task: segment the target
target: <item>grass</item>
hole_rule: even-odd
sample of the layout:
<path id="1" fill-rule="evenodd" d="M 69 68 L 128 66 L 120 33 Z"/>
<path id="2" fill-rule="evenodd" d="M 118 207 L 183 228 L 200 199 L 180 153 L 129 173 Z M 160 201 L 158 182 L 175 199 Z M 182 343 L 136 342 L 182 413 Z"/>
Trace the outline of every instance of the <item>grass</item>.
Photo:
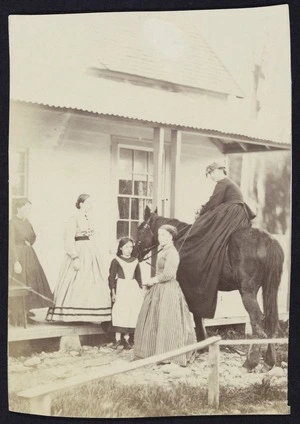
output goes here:
<path id="1" fill-rule="evenodd" d="M 237 389 L 221 387 L 220 392 L 220 406 L 217 411 L 207 406 L 207 387 L 192 387 L 185 383 L 171 383 L 166 387 L 155 385 L 133 385 L 128 386 L 120 385 L 115 379 L 106 379 L 101 382 L 83 386 L 79 389 L 66 392 L 52 401 L 52 415 L 58 416 L 77 417 L 104 418 L 178 416 L 196 415 L 229 414 L 236 413 L 245 414 L 271 412 L 281 414 L 287 414 L 287 401 L 285 392 L 266 383 L 254 384 L 246 389 Z M 27 403 L 12 396 L 10 400 L 10 409 L 19 412 L 29 412 Z"/>

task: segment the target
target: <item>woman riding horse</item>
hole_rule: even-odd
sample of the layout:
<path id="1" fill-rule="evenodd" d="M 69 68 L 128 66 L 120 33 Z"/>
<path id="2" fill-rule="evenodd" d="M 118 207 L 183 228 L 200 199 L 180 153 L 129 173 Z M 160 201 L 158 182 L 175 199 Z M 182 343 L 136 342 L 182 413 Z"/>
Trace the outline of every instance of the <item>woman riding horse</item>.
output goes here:
<path id="1" fill-rule="evenodd" d="M 174 218 L 159 217 L 155 212 L 151 213 L 149 207 L 145 208 L 144 222 L 138 227 L 137 241 L 139 261 L 141 260 L 158 245 L 157 240 L 158 228 L 165 224 L 173 225 L 178 230 L 178 236 L 174 242 L 180 256 L 180 262 L 177 274 L 177 279 L 185 296 L 190 310 L 193 314 L 196 327 L 197 340 L 202 340 L 207 337 L 202 318 L 213 318 L 216 308 L 217 292 L 239 290 L 245 308 L 249 316 L 254 337 L 262 338 L 275 337 L 280 329 L 278 315 L 277 296 L 283 268 L 284 252 L 278 241 L 265 231 L 258 228 L 252 228 L 251 224 L 254 214 L 244 202 L 242 194 L 240 190 L 233 181 L 226 177 L 225 167 L 214 162 L 206 169 L 206 173 L 217 183 L 213 194 L 207 204 L 202 208 L 200 216 L 193 225 L 182 222 Z M 254 344 L 250 349 L 244 365 L 250 369 L 254 368 L 260 360 L 260 354 Z M 265 357 L 265 361 L 269 366 L 273 366 L 275 362 L 275 349 L 273 344 L 269 344 Z M 257 300 L 257 293 L 262 287 L 263 313 Z"/>
<path id="2" fill-rule="evenodd" d="M 192 312 L 201 311 L 201 316 L 205 318 L 213 318 L 215 313 L 219 281 L 225 258 L 227 245 L 230 237 L 235 231 L 245 228 L 251 227 L 251 220 L 256 216 L 244 202 L 242 193 L 237 184 L 227 177 L 225 166 L 216 162 L 214 162 L 206 168 L 206 176 L 209 176 L 216 184 L 214 191 L 208 202 L 202 208 L 198 217 L 185 238 L 180 248 L 181 264 L 185 265 L 178 268 L 179 278 L 188 282 L 194 282 L 192 286 L 190 284 L 185 293 L 189 305 Z M 195 259 L 195 252 L 198 252 Z"/>

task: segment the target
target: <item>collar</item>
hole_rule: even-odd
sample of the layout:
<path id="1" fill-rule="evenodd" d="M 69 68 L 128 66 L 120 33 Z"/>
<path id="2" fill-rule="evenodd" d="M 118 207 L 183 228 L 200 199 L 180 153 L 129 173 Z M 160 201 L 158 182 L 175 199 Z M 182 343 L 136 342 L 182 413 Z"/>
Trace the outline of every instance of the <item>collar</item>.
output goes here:
<path id="1" fill-rule="evenodd" d="M 223 176 L 225 177 L 220 180 L 216 182 L 218 183 L 224 182 L 229 179 L 228 178 L 227 176 Z"/>
<path id="2" fill-rule="evenodd" d="M 174 247 L 174 243 L 173 242 L 169 244 L 164 246 L 159 246 L 164 250 L 166 250 L 172 247 Z"/>

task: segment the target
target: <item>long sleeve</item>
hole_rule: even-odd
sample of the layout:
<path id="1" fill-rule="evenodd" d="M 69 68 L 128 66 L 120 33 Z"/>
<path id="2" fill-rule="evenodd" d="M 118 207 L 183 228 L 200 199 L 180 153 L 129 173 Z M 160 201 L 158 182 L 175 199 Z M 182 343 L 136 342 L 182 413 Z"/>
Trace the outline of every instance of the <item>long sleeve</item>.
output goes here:
<path id="1" fill-rule="evenodd" d="M 119 265 L 116 259 L 113 259 L 111 263 L 109 271 L 109 275 L 108 279 L 110 290 L 116 289 L 117 276 L 118 272 Z"/>
<path id="2" fill-rule="evenodd" d="M 65 229 L 64 240 L 65 250 L 68 255 L 72 257 L 77 256 L 78 254 L 75 243 L 76 226 L 76 222 L 74 217 L 68 221 L 68 222 Z"/>
<path id="3" fill-rule="evenodd" d="M 222 182 L 220 182 L 216 184 L 214 191 L 208 202 L 203 206 L 200 212 L 200 215 L 202 215 L 209 210 L 213 209 L 217 206 L 223 203 L 226 187 Z"/>
<path id="4" fill-rule="evenodd" d="M 15 226 L 13 220 L 10 221 L 9 230 L 9 262 L 13 264 L 17 261 L 18 261 L 18 257 L 17 252 L 15 240 L 16 237 L 15 232 Z"/>
<path id="5" fill-rule="evenodd" d="M 138 262 L 136 269 L 135 268 L 135 273 L 134 277 L 138 283 L 140 288 L 142 288 L 142 282 L 141 271 L 139 263 Z"/>
<path id="6" fill-rule="evenodd" d="M 175 248 L 171 250 L 167 253 L 167 254 L 164 266 L 162 272 L 158 272 L 155 277 L 159 283 L 161 283 L 169 281 L 175 278 L 176 278 L 177 271 L 179 264 L 179 255 L 176 249 Z"/>
<path id="7" fill-rule="evenodd" d="M 35 243 L 36 239 L 36 235 L 33 228 L 31 222 L 30 225 L 30 231 L 29 240 L 28 240 L 32 246 Z"/>

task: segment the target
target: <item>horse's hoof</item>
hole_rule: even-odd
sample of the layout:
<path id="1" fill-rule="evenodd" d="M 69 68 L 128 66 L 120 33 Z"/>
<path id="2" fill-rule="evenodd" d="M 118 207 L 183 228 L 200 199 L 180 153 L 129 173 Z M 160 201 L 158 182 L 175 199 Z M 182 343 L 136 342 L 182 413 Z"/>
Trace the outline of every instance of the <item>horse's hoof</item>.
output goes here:
<path id="1" fill-rule="evenodd" d="M 197 351 L 196 350 L 194 355 L 193 355 L 195 359 L 195 360 L 201 357 L 203 353 L 203 351 L 201 350 Z"/>
<path id="2" fill-rule="evenodd" d="M 246 369 L 249 373 L 250 372 L 259 364 L 249 361 L 248 357 L 243 364 L 242 367 Z"/>
<path id="3" fill-rule="evenodd" d="M 266 373 L 270 371 L 273 367 L 269 365 L 266 363 L 264 363 L 261 370 L 262 373 Z"/>

